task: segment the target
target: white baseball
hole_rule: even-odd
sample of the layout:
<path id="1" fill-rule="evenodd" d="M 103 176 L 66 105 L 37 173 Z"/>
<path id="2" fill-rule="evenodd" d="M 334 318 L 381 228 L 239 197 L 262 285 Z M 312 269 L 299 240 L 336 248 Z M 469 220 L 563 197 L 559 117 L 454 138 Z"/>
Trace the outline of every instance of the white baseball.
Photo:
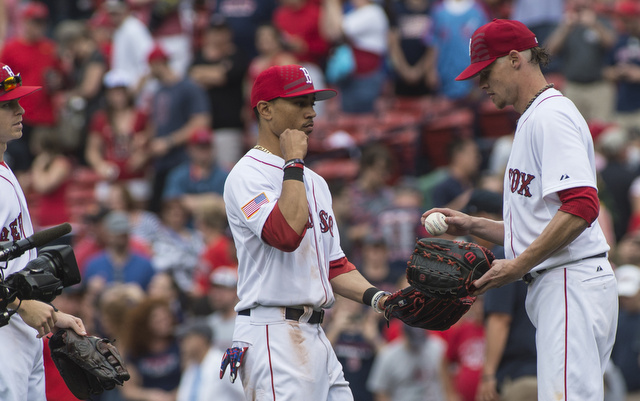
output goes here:
<path id="1" fill-rule="evenodd" d="M 448 225 L 445 221 L 445 215 L 439 212 L 435 212 L 426 217 L 424 225 L 427 231 L 430 235 L 437 236 L 444 234 L 448 230 Z"/>

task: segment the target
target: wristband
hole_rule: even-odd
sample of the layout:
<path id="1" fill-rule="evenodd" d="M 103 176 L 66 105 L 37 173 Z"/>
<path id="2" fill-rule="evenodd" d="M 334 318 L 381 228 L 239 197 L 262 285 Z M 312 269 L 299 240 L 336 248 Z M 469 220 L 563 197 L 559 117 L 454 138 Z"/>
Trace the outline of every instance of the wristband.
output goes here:
<path id="1" fill-rule="evenodd" d="M 363 304 L 368 305 L 372 305 L 372 301 L 375 295 L 380 291 L 378 288 L 374 287 L 369 287 L 364 293 L 362 299 Z"/>
<path id="2" fill-rule="evenodd" d="M 301 168 L 297 168 L 289 167 L 284 170 L 283 181 L 288 180 L 297 180 L 301 182 L 304 182 L 303 175 L 303 169 Z"/>
<path id="3" fill-rule="evenodd" d="M 286 169 L 290 167 L 304 168 L 305 164 L 303 159 L 295 158 L 297 159 L 291 159 L 285 162 L 283 169 Z"/>
<path id="4" fill-rule="evenodd" d="M 371 305 L 376 312 L 379 313 L 383 313 L 385 310 L 377 306 L 381 298 L 385 296 L 390 294 L 389 292 L 385 291 L 378 291 L 373 297 L 371 301 Z"/>

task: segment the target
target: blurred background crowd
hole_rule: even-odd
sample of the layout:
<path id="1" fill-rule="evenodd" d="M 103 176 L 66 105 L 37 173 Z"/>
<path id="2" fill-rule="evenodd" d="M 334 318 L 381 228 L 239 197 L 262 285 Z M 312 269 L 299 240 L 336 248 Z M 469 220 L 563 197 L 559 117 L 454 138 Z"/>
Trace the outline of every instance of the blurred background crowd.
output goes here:
<path id="1" fill-rule="evenodd" d="M 252 82 L 260 72 L 272 65 L 299 63 L 307 68 L 317 87 L 336 87 L 339 97 L 318 105 L 306 164 L 328 180 L 332 194 L 344 252 L 373 284 L 392 292 L 405 286 L 404 269 L 417 237 L 428 236 L 419 222 L 422 212 L 433 206 L 445 206 L 482 216 L 501 218 L 502 179 L 518 117 L 512 108 L 498 110 L 472 82 L 453 80 L 468 63 L 468 44 L 473 31 L 493 18 L 514 18 L 526 24 L 554 57 L 545 72 L 549 81 L 575 102 L 590 126 L 599 160 L 600 223 L 606 233 L 619 281 L 620 309 L 618 336 L 609 371 L 606 400 L 640 400 L 640 1 L 628 0 L 58 0 L 34 1 L 0 0 L 0 61 L 20 73 L 25 85 L 42 85 L 44 89 L 20 101 L 25 109 L 23 139 L 10 143 L 5 158 L 24 188 L 36 230 L 71 221 L 74 232 L 62 240 L 73 244 L 83 284 L 66 289 L 53 303 L 62 310 L 82 317 L 90 333 L 111 338 L 126 356 L 132 380 L 95 400 L 242 400 L 242 385 L 217 378 L 222 351 L 232 344 L 237 263 L 221 197 L 228 170 L 256 142 L 256 123 L 247 101 Z M 527 286 L 520 282 L 486 293 L 460 322 L 446 332 L 427 332 L 402 326 L 352 302 L 338 299 L 324 323 L 357 401 L 416 400 L 535 400 L 535 338 L 523 304 Z M 73 400 L 47 359 L 48 400 Z M 500 256 L 501 248 L 486 243 Z"/>

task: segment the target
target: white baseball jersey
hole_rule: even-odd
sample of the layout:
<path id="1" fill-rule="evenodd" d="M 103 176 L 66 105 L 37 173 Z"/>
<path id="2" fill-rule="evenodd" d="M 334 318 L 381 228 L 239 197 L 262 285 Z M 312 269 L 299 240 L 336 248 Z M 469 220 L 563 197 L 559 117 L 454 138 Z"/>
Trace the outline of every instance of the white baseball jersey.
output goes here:
<path id="1" fill-rule="evenodd" d="M 283 252 L 264 243 L 261 235 L 264 224 L 280 196 L 283 180 L 283 158 L 252 148 L 233 168 L 225 182 L 224 199 L 228 218 L 237 251 L 238 263 L 238 292 L 239 302 L 236 306 L 236 311 L 252 308 L 256 306 L 310 306 L 317 310 L 330 307 L 335 302 L 329 278 L 329 262 L 345 256 L 341 248 L 337 227 L 334 222 L 330 192 L 324 179 L 306 167 L 304 177 L 311 223 L 297 250 L 293 252 Z"/>
<path id="2" fill-rule="evenodd" d="M 36 338 L 37 331 L 24 323 L 18 314 L 14 314 L 10 319 L 9 324 L 0 328 L 0 361 L 11 361 L 4 368 L 0 369 L 0 400 L 7 401 L 45 401 L 44 370 L 42 355 L 43 344 L 41 339 Z M 0 165 L 0 241 L 12 241 L 25 238 L 33 234 L 33 229 L 24 194 L 15 176 L 8 166 L 3 161 Z M 37 256 L 37 251 L 33 249 L 18 257 L 9 261 L 8 267 L 5 271 L 5 277 L 24 268 L 29 261 Z"/>
<path id="3" fill-rule="evenodd" d="M 596 187 L 596 171 L 592 138 L 585 121 L 571 101 L 565 97 L 557 90 L 549 89 L 539 96 L 519 119 L 511 152 L 506 169 L 504 183 L 504 210 L 503 214 L 505 235 L 504 246 L 507 259 L 512 259 L 520 255 L 542 232 L 562 205 L 556 192 L 577 187 Z M 559 251 L 533 269 L 537 270 L 556 266 L 608 251 L 609 247 L 597 220 L 568 246 Z"/>
<path id="4" fill-rule="evenodd" d="M 615 278 L 610 263 L 602 254 L 610 249 L 596 220 L 571 243 L 537 266 L 533 270 L 552 268 L 533 280 L 528 289 L 526 304 L 527 314 L 536 328 L 538 395 L 540 400 L 566 400 L 601 401 L 604 396 L 603 376 L 615 339 L 617 320 L 617 294 Z M 505 251 L 508 259 L 517 257 L 540 235 L 562 205 L 556 192 L 576 187 L 596 187 L 596 174 L 592 139 L 586 123 L 572 102 L 556 90 L 550 89 L 539 96 L 520 118 L 505 175 L 504 206 Z"/>

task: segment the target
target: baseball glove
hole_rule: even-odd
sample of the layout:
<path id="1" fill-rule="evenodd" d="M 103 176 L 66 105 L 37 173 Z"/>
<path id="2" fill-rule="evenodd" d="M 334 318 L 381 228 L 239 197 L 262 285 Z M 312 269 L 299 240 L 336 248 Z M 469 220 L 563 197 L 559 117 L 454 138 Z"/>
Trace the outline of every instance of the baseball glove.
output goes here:
<path id="1" fill-rule="evenodd" d="M 467 297 L 460 299 L 445 299 L 430 297 L 410 286 L 391 294 L 386 300 L 384 306 L 384 314 L 386 319 L 389 320 L 394 317 L 402 321 L 409 326 L 432 330 L 442 331 L 448 329 L 455 323 L 468 311 L 476 299 L 473 297 Z"/>
<path id="2" fill-rule="evenodd" d="M 114 388 L 116 384 L 122 385 L 130 376 L 117 349 L 109 340 L 92 336 L 80 336 L 70 329 L 63 329 L 58 331 L 50 338 L 49 343 L 52 359 L 69 389 L 78 399 L 88 399 L 91 395 L 95 395 Z"/>
<path id="3" fill-rule="evenodd" d="M 489 270 L 492 262 L 495 258 L 492 252 L 486 248 L 475 243 L 434 238 L 424 238 L 417 241 L 414 251 L 410 258 L 406 272 L 408 282 L 416 289 L 434 298 L 453 299 L 459 299 L 468 296 L 471 284 Z"/>

